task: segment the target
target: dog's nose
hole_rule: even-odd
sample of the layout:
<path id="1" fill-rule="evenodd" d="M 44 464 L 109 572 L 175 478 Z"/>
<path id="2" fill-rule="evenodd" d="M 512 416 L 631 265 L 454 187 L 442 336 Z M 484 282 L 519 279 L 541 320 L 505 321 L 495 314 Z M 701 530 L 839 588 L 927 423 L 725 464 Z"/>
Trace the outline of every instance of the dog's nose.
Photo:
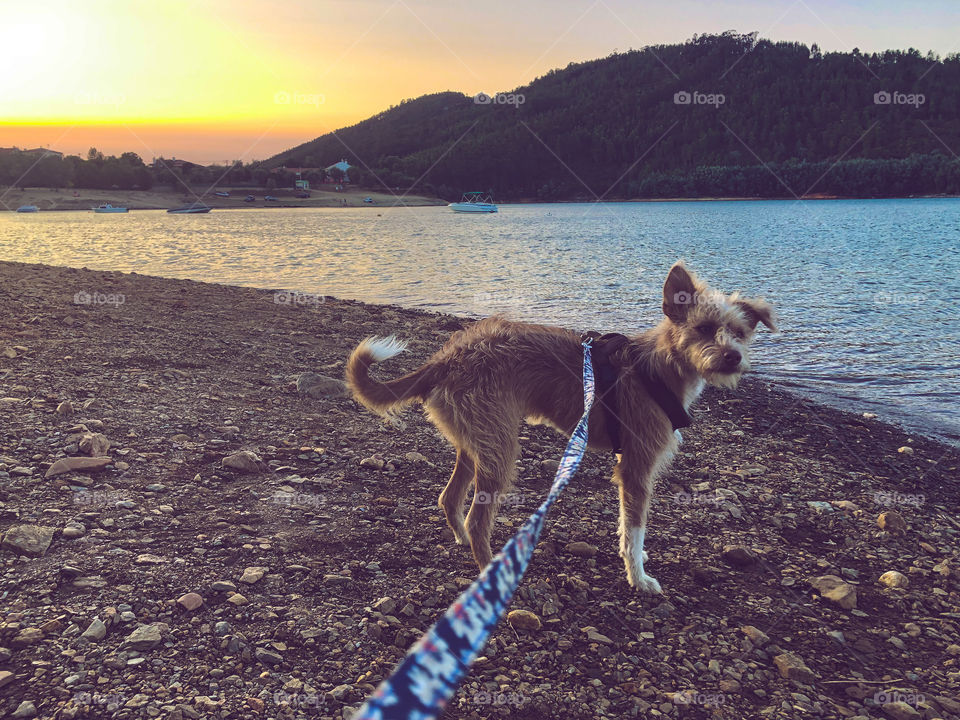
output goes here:
<path id="1" fill-rule="evenodd" d="M 724 350 L 723 356 L 724 362 L 730 366 L 736 366 L 741 362 L 742 356 L 740 352 L 736 350 L 732 349 Z"/>

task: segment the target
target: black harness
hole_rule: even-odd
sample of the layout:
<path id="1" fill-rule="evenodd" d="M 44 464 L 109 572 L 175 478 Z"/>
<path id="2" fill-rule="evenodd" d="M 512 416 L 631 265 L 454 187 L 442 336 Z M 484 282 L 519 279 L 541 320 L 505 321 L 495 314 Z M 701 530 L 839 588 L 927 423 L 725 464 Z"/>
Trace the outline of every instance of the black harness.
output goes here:
<path id="1" fill-rule="evenodd" d="M 617 333 L 599 334 L 595 330 L 582 335 L 583 340 L 591 339 L 591 355 L 593 360 L 597 390 L 597 398 L 603 408 L 608 434 L 614 453 L 621 453 L 618 385 L 619 381 L 619 369 L 610 359 L 630 341 L 626 336 Z M 636 372 L 648 393 L 666 415 L 670 421 L 674 430 L 690 426 L 693 420 L 685 409 L 682 403 L 660 378 L 638 367 Z"/>

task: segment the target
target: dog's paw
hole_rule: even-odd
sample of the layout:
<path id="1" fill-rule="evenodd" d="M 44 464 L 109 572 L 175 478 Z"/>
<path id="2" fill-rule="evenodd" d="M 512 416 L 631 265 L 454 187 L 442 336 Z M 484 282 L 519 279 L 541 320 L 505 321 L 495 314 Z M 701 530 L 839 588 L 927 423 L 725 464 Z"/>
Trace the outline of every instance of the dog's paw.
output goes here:
<path id="1" fill-rule="evenodd" d="M 647 552 L 648 551 L 643 550 L 642 552 L 642 556 L 643 562 L 647 562 L 649 560 L 649 556 Z"/>
<path id="2" fill-rule="evenodd" d="M 649 595 L 662 595 L 662 589 L 658 581 L 651 576 L 644 574 L 635 579 L 631 584 L 641 593 Z"/>

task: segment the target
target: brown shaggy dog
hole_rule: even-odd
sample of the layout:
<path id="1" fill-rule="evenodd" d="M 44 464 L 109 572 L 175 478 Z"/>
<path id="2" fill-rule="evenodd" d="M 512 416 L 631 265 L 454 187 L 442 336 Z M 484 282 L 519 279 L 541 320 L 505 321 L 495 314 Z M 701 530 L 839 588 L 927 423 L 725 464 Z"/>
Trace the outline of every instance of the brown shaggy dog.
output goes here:
<path id="1" fill-rule="evenodd" d="M 515 482 L 521 422 L 545 423 L 569 436 L 583 412 L 582 364 L 583 354 L 580 335 L 564 329 L 488 318 L 458 332 L 419 369 L 394 381 L 380 382 L 369 378 L 369 367 L 402 351 L 406 345 L 393 338 L 367 338 L 351 353 L 345 377 L 356 399 L 374 412 L 385 415 L 415 400 L 424 404 L 428 417 L 456 449 L 456 465 L 438 501 L 459 544 L 470 543 L 476 563 L 482 569 L 491 559 L 490 536 L 500 500 Z M 663 288 L 663 320 L 654 328 L 632 339 L 610 356 L 617 375 L 617 414 L 621 428 L 621 453 L 613 475 L 620 494 L 620 550 L 630 584 L 647 593 L 661 593 L 659 582 L 644 572 L 644 534 L 654 480 L 671 460 L 679 441 L 663 402 L 651 395 L 651 382 L 678 407 L 689 408 L 706 384 L 732 388 L 749 366 L 747 350 L 758 323 L 774 328 L 771 307 L 762 300 L 749 300 L 711 290 L 678 263 L 671 268 Z M 589 418 L 589 448 L 611 450 L 604 402 L 595 403 Z M 464 521 L 463 505 L 471 482 L 475 485 L 473 504 Z"/>

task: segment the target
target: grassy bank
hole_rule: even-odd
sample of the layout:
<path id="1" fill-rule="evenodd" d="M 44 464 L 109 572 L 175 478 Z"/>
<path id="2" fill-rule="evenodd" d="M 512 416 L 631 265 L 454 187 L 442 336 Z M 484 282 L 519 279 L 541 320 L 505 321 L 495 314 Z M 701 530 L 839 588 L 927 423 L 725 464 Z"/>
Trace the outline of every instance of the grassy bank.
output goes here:
<path id="1" fill-rule="evenodd" d="M 435 502 L 452 466 L 453 452 L 417 412 L 407 412 L 398 425 L 385 424 L 344 396 L 337 382 L 309 383 L 304 371 L 341 379 L 346 354 L 363 336 L 394 333 L 411 340 L 410 350 L 379 369 L 390 377 L 415 367 L 464 321 L 453 317 L 316 297 L 135 275 L 0 262 L 0 530 L 5 531 L 1 560 L 0 708 L 9 711 L 28 699 L 45 718 L 346 717 L 477 573 L 467 550 L 454 545 Z M 609 457 L 591 454 L 553 511 L 513 607 L 538 614 L 542 628 L 520 632 L 502 622 L 444 718 L 807 717 L 960 717 L 960 501 L 958 451 L 883 423 L 827 408 L 748 379 L 738 391 L 706 391 L 672 469 L 660 481 L 651 519 L 648 569 L 666 589 L 664 598 L 639 597 L 627 586 L 617 548 L 617 507 Z M 542 428 L 524 427 L 518 486 L 499 519 L 493 542 L 498 548 L 545 497 L 564 439 Z M 54 462 L 106 452 L 99 469 L 56 473 Z M 846 581 L 835 601 L 821 596 L 809 580 L 831 574 Z M 876 702 L 895 690 L 915 704 L 883 709 Z M 908 586 L 894 590 L 877 581 L 887 571 L 902 572 Z M 34 557 L 22 555 L 25 535 L 38 542 Z M 804 664 L 787 666 L 787 652 Z"/>
<path id="2" fill-rule="evenodd" d="M 41 211 L 56 210 L 87 210 L 105 202 L 131 209 L 167 209 L 195 202 L 200 196 L 202 202 L 214 208 L 287 207 L 339 207 L 345 205 L 351 207 L 380 207 L 401 204 L 410 206 L 443 205 L 445 201 L 425 196 L 396 194 L 362 189 L 350 189 L 339 192 L 324 190 L 312 190 L 310 198 L 298 199 L 288 194 L 259 190 L 253 191 L 256 201 L 249 203 L 243 201 L 247 190 L 232 192 L 229 198 L 216 197 L 212 192 L 203 195 L 203 189 L 195 189 L 196 195 L 184 192 L 119 190 L 77 190 L 77 197 L 72 190 L 53 190 L 46 188 L 27 188 L 22 191 L 18 188 L 0 189 L 0 209 L 16 210 L 20 205 L 36 205 Z M 264 201 L 264 194 L 272 194 L 278 198 L 277 202 Z M 368 197 L 375 201 L 372 205 L 362 201 Z"/>

